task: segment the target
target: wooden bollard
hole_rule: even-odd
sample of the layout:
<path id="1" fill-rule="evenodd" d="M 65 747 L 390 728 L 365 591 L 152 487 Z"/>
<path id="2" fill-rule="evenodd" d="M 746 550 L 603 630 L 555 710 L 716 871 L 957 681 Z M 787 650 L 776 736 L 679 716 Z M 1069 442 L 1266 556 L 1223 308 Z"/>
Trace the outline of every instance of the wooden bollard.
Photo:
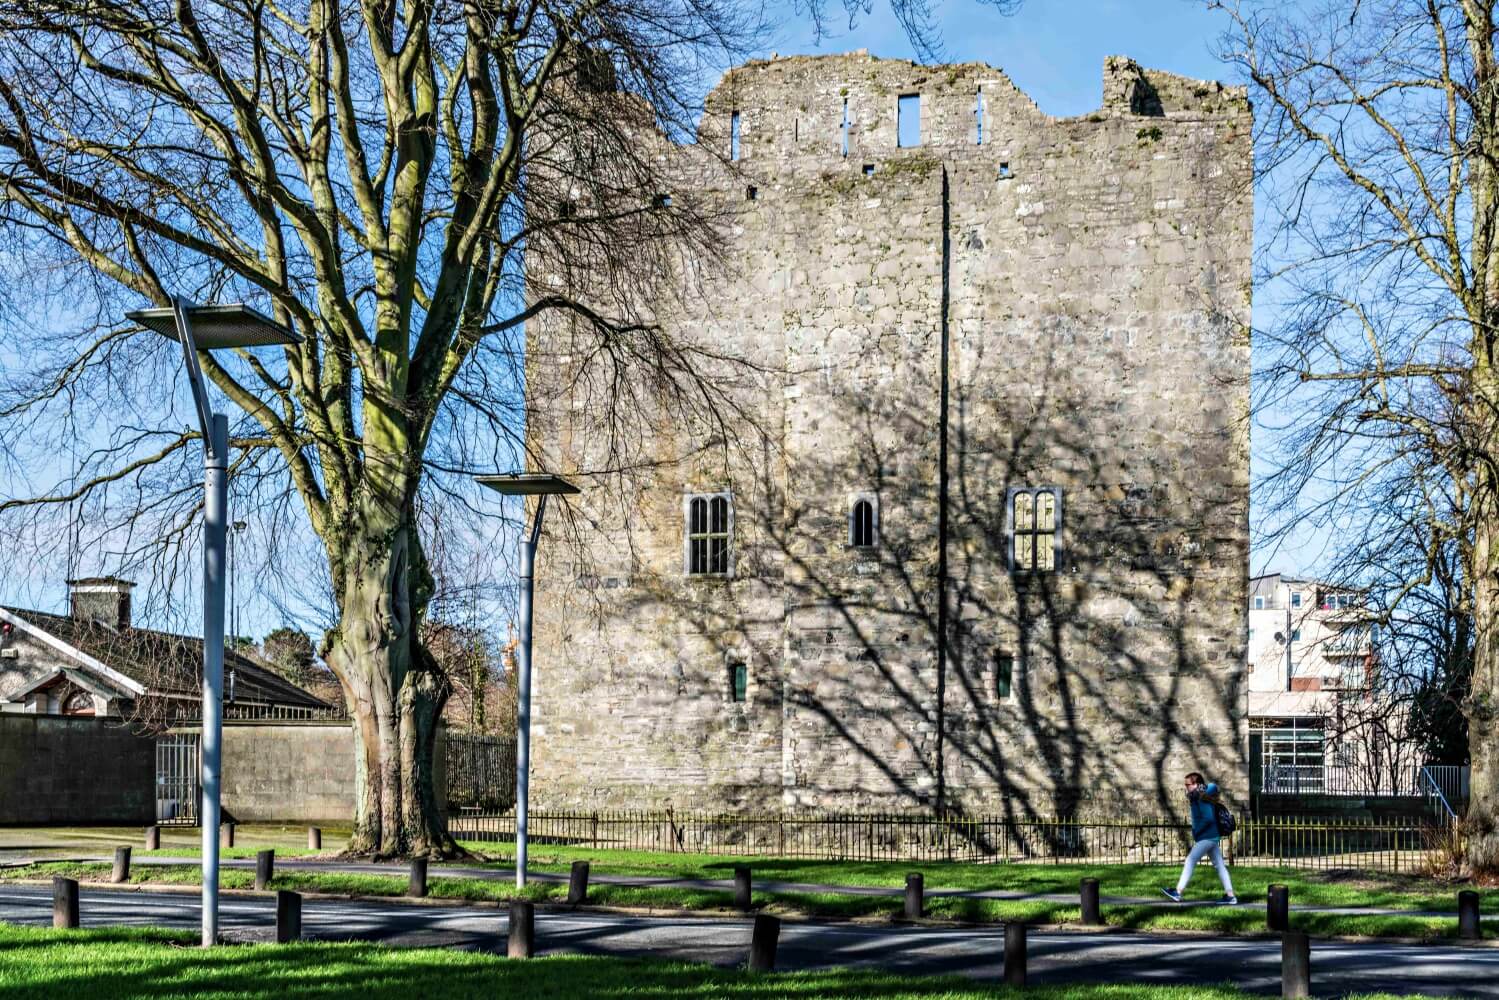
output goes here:
<path id="1" fill-rule="evenodd" d="M 769 972 L 775 969 L 780 925 L 780 918 L 762 914 L 755 916 L 748 964 L 751 972 Z"/>
<path id="2" fill-rule="evenodd" d="M 307 845 L 309 850 L 321 850 L 322 832 L 320 828 L 313 826 L 309 826 L 307 832 Z"/>
<path id="3" fill-rule="evenodd" d="M 1465 890 L 1458 893 L 1458 906 L 1459 938 L 1467 940 L 1477 940 L 1481 938 L 1480 922 L 1479 895 L 1476 891 Z"/>
<path id="4" fill-rule="evenodd" d="M 534 915 L 534 904 L 528 900 L 514 899 L 510 904 L 507 940 L 507 956 L 512 959 L 529 959 L 533 957 L 535 940 Z"/>
<path id="5" fill-rule="evenodd" d="M 221 847 L 230 848 L 235 847 L 235 822 L 223 822 L 220 827 L 220 835 Z"/>
<path id="6" fill-rule="evenodd" d="M 1310 996 L 1310 959 L 1309 938 L 1305 932 L 1287 931 L 1282 936 L 1282 996 L 1286 998 L 1304 998 Z"/>
<path id="7" fill-rule="evenodd" d="M 301 939 L 301 895 L 295 891 L 278 890 L 276 896 L 276 942 L 281 943 L 293 942 Z"/>
<path id="8" fill-rule="evenodd" d="M 751 868 L 744 866 L 734 866 L 734 907 L 742 911 L 748 911 L 751 907 L 752 890 L 751 881 Z"/>
<path id="9" fill-rule="evenodd" d="M 590 863 L 586 861 L 574 861 L 571 866 L 567 901 L 569 905 L 580 905 L 586 901 L 590 868 Z"/>
<path id="10" fill-rule="evenodd" d="M 425 857 L 411 858 L 408 888 L 408 896 L 422 898 L 427 896 L 427 879 L 428 861 Z"/>
<path id="11" fill-rule="evenodd" d="M 1284 932 L 1289 930 L 1289 894 L 1287 885 L 1273 884 L 1268 887 L 1267 896 L 1267 928 L 1272 931 Z"/>
<path id="12" fill-rule="evenodd" d="M 79 927 L 79 886 L 76 880 L 63 877 L 53 877 L 53 927 L 61 929 L 74 929 Z"/>
<path id="13" fill-rule="evenodd" d="M 152 825 L 145 828 L 145 850 L 150 851 L 160 850 L 160 832 L 157 826 Z"/>
<path id="14" fill-rule="evenodd" d="M 905 919 L 912 920 L 920 919 L 924 912 L 924 876 L 920 873 L 910 873 L 906 876 L 904 910 Z"/>
<path id="15" fill-rule="evenodd" d="M 1012 921 L 1004 924 L 1004 962 L 1003 981 L 1007 986 L 1022 987 L 1026 985 L 1027 972 L 1026 967 L 1026 924 Z"/>
<path id="16" fill-rule="evenodd" d="M 123 883 L 129 881 L 132 849 L 128 846 L 120 846 L 115 849 L 111 881 L 115 883 Z"/>
<path id="17" fill-rule="evenodd" d="M 273 849 L 257 851 L 255 872 L 254 889 L 262 891 L 268 889 L 274 875 L 274 859 L 275 853 Z"/>
<path id="18" fill-rule="evenodd" d="M 1100 925 L 1104 922 L 1101 917 L 1099 883 L 1097 878 L 1083 878 L 1080 883 L 1081 921 L 1084 925 Z"/>

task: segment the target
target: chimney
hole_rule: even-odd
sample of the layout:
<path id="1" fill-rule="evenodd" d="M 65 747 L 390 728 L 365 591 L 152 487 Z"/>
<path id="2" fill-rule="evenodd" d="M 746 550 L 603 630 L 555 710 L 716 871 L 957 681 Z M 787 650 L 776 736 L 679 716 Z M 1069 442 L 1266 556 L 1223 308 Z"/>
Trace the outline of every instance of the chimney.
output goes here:
<path id="1" fill-rule="evenodd" d="M 115 577 L 93 577 L 67 581 L 70 598 L 70 616 L 77 620 L 94 622 L 116 630 L 129 629 L 131 622 L 131 589 L 135 586 L 134 582 Z"/>

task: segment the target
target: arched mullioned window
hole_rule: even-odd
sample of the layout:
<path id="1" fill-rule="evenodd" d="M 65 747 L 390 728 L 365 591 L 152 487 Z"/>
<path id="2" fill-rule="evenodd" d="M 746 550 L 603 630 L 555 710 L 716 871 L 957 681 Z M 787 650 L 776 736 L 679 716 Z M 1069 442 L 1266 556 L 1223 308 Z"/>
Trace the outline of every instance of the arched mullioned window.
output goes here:
<path id="1" fill-rule="evenodd" d="M 686 552 L 687 574 L 692 575 L 728 575 L 731 567 L 732 510 L 729 496 L 725 494 L 690 496 L 687 502 L 687 527 Z"/>
<path id="2" fill-rule="evenodd" d="M 1061 492 L 1053 488 L 1011 489 L 1009 496 L 1010 564 L 1011 572 L 1024 573 L 1054 572 L 1057 568 L 1061 551 Z"/>
<path id="3" fill-rule="evenodd" d="M 854 498 L 850 511 L 849 524 L 849 545 L 859 548 L 872 548 L 878 544 L 878 522 L 876 504 L 872 498 L 862 496 Z"/>

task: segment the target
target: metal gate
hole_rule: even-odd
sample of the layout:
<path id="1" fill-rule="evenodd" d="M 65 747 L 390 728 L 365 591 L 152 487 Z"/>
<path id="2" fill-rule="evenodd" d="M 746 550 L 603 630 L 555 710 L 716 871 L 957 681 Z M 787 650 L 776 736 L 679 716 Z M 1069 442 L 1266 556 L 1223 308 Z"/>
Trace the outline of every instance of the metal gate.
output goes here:
<path id="1" fill-rule="evenodd" d="M 199 774 L 199 733 L 174 733 L 159 737 L 156 744 L 156 817 L 159 825 L 197 825 L 200 797 Z"/>

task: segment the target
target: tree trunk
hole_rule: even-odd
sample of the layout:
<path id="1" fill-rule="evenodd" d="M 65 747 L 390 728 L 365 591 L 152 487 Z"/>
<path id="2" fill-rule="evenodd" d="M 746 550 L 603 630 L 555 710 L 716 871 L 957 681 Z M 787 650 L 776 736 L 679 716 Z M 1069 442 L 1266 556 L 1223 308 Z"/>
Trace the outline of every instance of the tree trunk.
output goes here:
<path id="1" fill-rule="evenodd" d="M 407 856 L 448 857 L 460 853 L 439 813 L 434 764 L 436 727 L 451 686 L 419 640 L 419 626 L 430 591 L 430 580 L 408 510 L 391 517 L 367 514 L 343 540 L 338 593 L 341 616 L 338 630 L 328 640 L 326 658 L 342 683 L 356 727 L 356 811 L 349 853 L 382 857 Z"/>
<path id="2" fill-rule="evenodd" d="M 1476 526 L 1472 561 L 1475 643 L 1470 692 L 1463 709 L 1468 721 L 1471 774 L 1471 798 L 1465 822 L 1467 864 L 1472 874 L 1499 874 L 1499 734 L 1496 730 L 1494 694 L 1499 685 L 1499 601 L 1499 567 L 1494 564 L 1494 517 L 1482 516 Z M 1474 503 L 1483 503 L 1492 510 L 1492 500 L 1481 496 Z"/>
<path id="3" fill-rule="evenodd" d="M 1466 567 L 1473 594 L 1474 656 L 1469 694 L 1463 709 L 1469 726 L 1471 797 L 1465 824 L 1467 866 L 1473 874 L 1499 874 L 1499 734 L 1495 733 L 1495 695 L 1499 690 L 1499 555 L 1494 548 L 1499 536 L 1499 474 L 1492 463 L 1499 460 L 1499 434 L 1495 406 L 1499 404 L 1499 358 L 1495 357 L 1494 317 L 1499 316 L 1499 256 L 1495 243 L 1495 226 L 1499 219 L 1499 182 L 1494 165 L 1499 146 L 1499 107 L 1495 101 L 1494 15 L 1492 0 L 1464 0 L 1463 7 L 1474 77 L 1470 183 L 1474 219 L 1470 253 L 1475 287 L 1469 306 L 1473 326 L 1469 421 L 1476 456 L 1469 519 L 1472 529 L 1471 557 Z"/>

